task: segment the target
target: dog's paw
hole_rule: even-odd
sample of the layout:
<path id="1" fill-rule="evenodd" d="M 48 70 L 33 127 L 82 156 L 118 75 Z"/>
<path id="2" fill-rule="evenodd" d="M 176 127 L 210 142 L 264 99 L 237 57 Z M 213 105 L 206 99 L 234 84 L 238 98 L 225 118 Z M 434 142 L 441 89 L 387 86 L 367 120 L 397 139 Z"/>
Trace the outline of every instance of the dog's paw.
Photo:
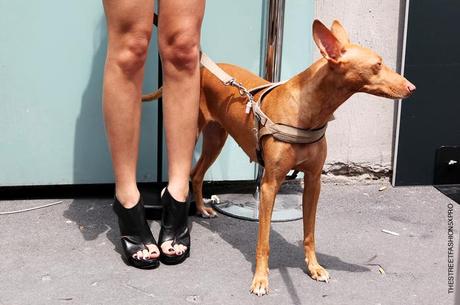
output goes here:
<path id="1" fill-rule="evenodd" d="M 217 217 L 217 214 L 213 208 L 209 207 L 197 207 L 197 215 L 198 215 L 204 218 L 213 218 Z"/>
<path id="2" fill-rule="evenodd" d="M 250 290 L 250 292 L 258 296 L 262 296 L 268 294 L 268 278 L 266 275 L 265 277 L 261 276 L 254 276 Z"/>
<path id="3" fill-rule="evenodd" d="M 312 279 L 323 282 L 328 282 L 330 278 L 328 271 L 318 264 L 313 265 L 313 264 L 307 266 L 308 272 Z"/>

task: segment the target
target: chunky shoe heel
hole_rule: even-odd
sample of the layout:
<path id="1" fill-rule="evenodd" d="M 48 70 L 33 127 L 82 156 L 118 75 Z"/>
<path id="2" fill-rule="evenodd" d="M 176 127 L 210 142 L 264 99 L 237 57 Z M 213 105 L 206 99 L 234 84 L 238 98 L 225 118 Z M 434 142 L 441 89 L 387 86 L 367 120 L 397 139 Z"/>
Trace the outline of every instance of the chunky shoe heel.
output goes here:
<path id="1" fill-rule="evenodd" d="M 174 247 L 174 245 L 179 244 L 186 246 L 188 248 L 180 255 L 168 255 L 162 251 L 160 246 L 161 253 L 160 258 L 162 263 L 172 265 L 182 263 L 190 254 L 190 230 L 188 226 L 188 216 L 190 205 L 191 194 L 189 193 L 185 202 L 176 201 L 169 192 L 166 187 L 161 199 L 163 208 L 161 226 L 159 240 L 160 245 L 167 241 L 172 241 L 171 246 Z"/>
<path id="2" fill-rule="evenodd" d="M 150 269 L 158 267 L 160 262 L 158 257 L 154 259 L 150 258 L 145 259 L 132 257 L 139 251 L 149 250 L 147 246 L 149 244 L 158 245 L 150 230 L 145 215 L 142 196 L 139 198 L 139 202 L 133 207 L 128 209 L 123 207 L 116 197 L 115 195 L 114 197 L 113 209 L 118 217 L 118 221 L 120 232 L 120 237 L 123 250 L 126 259 L 129 264 L 135 267 L 143 269 Z"/>

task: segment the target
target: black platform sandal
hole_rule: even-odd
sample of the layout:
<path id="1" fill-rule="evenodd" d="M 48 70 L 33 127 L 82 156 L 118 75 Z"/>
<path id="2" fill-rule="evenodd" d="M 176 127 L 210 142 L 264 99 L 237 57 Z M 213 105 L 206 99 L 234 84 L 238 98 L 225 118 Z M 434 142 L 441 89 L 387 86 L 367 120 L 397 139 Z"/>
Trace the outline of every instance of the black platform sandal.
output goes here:
<path id="1" fill-rule="evenodd" d="M 126 260 L 132 266 L 143 269 L 150 269 L 158 267 L 160 262 L 159 257 L 154 259 L 150 258 L 145 259 L 132 257 L 137 251 L 148 250 L 147 244 L 154 244 L 159 248 L 156 241 L 151 232 L 145 217 L 145 214 L 142 195 L 139 199 L 139 202 L 133 207 L 128 209 L 123 207 L 116 197 L 115 195 L 114 197 L 113 209 L 117 216 L 119 225 L 121 242 Z"/>
<path id="2" fill-rule="evenodd" d="M 161 253 L 160 258 L 162 263 L 172 265 L 182 263 L 190 254 L 190 231 L 188 225 L 188 216 L 190 205 L 191 194 L 189 193 L 185 202 L 176 201 L 169 192 L 167 186 L 161 198 L 162 206 L 163 205 L 161 226 L 159 238 L 160 250 Z M 163 252 L 161 246 L 165 241 L 172 241 L 171 245 L 172 247 L 176 244 L 182 244 L 188 248 L 180 255 L 168 255 Z"/>

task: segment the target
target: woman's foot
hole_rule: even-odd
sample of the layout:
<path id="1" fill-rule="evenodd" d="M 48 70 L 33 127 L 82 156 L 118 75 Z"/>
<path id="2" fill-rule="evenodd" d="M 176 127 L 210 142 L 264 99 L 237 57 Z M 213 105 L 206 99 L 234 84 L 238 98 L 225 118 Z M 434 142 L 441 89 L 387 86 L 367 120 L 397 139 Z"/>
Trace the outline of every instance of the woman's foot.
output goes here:
<path id="1" fill-rule="evenodd" d="M 130 265 L 139 268 L 148 269 L 157 267 L 159 264 L 159 259 L 160 253 L 159 249 L 146 220 L 142 197 L 139 194 L 139 198 L 134 205 L 127 202 L 124 207 L 115 194 L 114 199 L 113 208 L 118 217 L 118 220 L 120 232 L 120 237 L 125 257 Z"/>
<path id="2" fill-rule="evenodd" d="M 170 264 L 177 264 L 182 262 L 189 256 L 190 248 L 190 234 L 188 226 L 188 215 L 190 204 L 190 195 L 187 195 L 184 201 L 179 201 L 174 198 L 166 186 L 161 193 L 161 200 L 163 205 L 163 209 L 160 234 L 159 241 L 161 245 L 161 258 L 163 263 Z"/>

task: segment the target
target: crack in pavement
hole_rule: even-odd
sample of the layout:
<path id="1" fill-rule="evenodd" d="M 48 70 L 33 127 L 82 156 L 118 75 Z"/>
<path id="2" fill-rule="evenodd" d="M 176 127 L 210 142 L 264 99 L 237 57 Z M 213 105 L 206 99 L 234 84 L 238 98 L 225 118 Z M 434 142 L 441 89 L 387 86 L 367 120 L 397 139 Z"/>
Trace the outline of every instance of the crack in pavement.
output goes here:
<path id="1" fill-rule="evenodd" d="M 146 291 L 145 290 L 135 286 L 128 284 L 125 283 L 124 286 L 125 286 L 132 289 L 142 293 L 146 295 L 147 296 L 154 298 L 156 297 L 155 295 Z"/>

